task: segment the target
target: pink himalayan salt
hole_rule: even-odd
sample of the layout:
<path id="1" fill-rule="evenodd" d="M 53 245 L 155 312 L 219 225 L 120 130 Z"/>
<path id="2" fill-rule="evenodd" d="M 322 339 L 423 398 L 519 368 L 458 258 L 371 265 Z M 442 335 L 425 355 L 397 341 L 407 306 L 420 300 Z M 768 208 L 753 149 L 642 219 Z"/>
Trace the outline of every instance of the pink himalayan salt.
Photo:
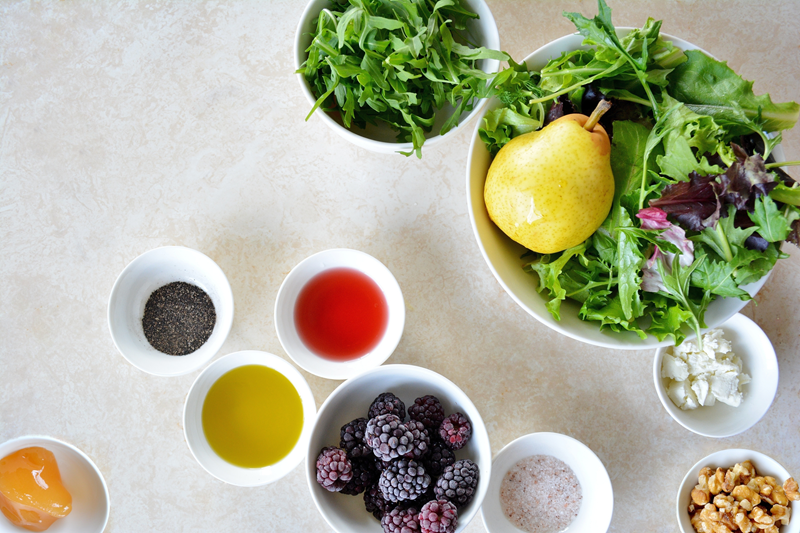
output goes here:
<path id="1" fill-rule="evenodd" d="M 507 472 L 501 484 L 500 497 L 502 508 L 508 520 L 518 528 L 529 533 L 555 533 L 565 530 L 578 514 L 581 505 L 582 495 L 580 483 L 571 468 L 559 459 L 548 455 L 534 455 L 520 460 Z"/>

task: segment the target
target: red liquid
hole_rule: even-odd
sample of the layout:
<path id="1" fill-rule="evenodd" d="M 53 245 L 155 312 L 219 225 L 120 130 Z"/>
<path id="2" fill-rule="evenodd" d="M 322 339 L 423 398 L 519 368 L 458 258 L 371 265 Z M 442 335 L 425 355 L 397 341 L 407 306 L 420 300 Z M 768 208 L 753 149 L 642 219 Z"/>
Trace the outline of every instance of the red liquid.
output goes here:
<path id="1" fill-rule="evenodd" d="M 294 320 L 300 339 L 312 352 L 327 359 L 340 361 L 356 359 L 371 351 L 379 342 L 385 333 L 388 321 L 388 308 L 385 297 L 376 283 L 363 273 L 351 268 L 331 268 L 313 277 L 300 291 L 294 310 Z"/>

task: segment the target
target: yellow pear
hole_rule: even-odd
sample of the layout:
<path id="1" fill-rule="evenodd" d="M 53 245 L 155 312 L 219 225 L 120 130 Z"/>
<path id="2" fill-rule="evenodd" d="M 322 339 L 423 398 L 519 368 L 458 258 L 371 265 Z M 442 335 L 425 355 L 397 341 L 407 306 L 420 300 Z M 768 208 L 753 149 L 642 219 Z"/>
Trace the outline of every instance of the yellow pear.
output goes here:
<path id="1" fill-rule="evenodd" d="M 512 239 L 533 251 L 541 253 L 556 253 L 581 243 L 597 230 L 609 213 L 614 193 L 614 179 L 610 164 L 610 143 L 607 133 L 596 121 L 611 106 L 603 100 L 591 118 L 581 114 L 572 114 L 561 117 L 540 130 L 521 135 L 508 142 L 497 154 L 489 169 L 484 192 L 485 201 L 489 215 L 498 227 Z"/>

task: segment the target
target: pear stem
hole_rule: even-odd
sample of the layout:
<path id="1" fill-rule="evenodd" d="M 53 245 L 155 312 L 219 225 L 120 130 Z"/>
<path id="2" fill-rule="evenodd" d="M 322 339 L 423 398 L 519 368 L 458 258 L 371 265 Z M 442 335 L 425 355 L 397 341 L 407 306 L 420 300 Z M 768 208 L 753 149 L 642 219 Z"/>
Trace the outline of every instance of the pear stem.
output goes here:
<path id="1" fill-rule="evenodd" d="M 600 119 L 611 107 L 611 103 L 607 100 L 604 99 L 599 102 L 587 121 L 584 126 L 584 129 L 591 132 Z"/>

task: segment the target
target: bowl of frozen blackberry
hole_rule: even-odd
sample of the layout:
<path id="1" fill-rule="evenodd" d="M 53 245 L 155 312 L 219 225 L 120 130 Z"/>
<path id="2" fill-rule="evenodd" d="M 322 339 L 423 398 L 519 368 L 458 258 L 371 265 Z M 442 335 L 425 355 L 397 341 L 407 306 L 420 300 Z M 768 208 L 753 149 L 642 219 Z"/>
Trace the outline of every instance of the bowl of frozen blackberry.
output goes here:
<path id="1" fill-rule="evenodd" d="M 306 465 L 308 483 L 312 497 L 319 511 L 334 530 L 341 533 L 401 533 L 407 531 L 426 533 L 457 533 L 463 530 L 479 510 L 491 477 L 491 450 L 487 432 L 477 408 L 459 387 L 441 375 L 425 368 L 408 365 L 384 365 L 361 374 L 344 382 L 329 396 L 320 409 L 309 443 Z"/>

